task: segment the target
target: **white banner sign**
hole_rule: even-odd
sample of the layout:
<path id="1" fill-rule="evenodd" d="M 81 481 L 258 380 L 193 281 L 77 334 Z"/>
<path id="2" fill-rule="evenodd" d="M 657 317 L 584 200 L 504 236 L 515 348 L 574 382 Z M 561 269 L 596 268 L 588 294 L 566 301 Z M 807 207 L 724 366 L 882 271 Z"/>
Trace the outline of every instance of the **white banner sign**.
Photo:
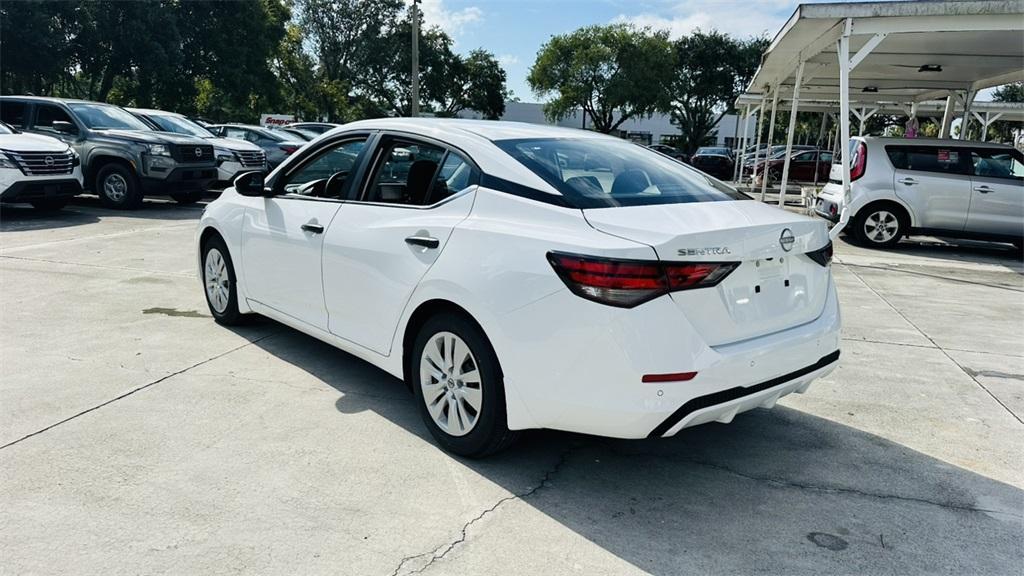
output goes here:
<path id="1" fill-rule="evenodd" d="M 275 114 L 262 114 L 260 120 L 260 125 L 269 128 L 281 126 L 295 122 L 295 115 Z"/>

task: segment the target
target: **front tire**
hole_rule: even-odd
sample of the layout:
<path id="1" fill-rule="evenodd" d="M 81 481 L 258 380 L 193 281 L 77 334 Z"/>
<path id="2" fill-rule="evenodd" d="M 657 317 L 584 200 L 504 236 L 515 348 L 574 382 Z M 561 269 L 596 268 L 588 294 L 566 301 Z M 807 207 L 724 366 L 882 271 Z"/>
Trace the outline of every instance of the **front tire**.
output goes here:
<path id="1" fill-rule="evenodd" d="M 245 317 L 239 312 L 236 285 L 236 277 L 230 255 L 224 242 L 219 236 L 213 236 L 203 245 L 202 254 L 202 267 L 204 291 L 209 309 L 216 322 L 220 324 L 230 326 L 242 324 Z"/>
<path id="2" fill-rule="evenodd" d="M 877 248 L 888 248 L 897 244 L 906 232 L 908 224 L 902 212 L 888 205 L 869 206 L 861 210 L 857 215 L 854 222 L 854 234 L 858 241 L 865 246 Z"/>
<path id="3" fill-rule="evenodd" d="M 100 198 L 101 202 L 107 207 L 117 209 L 135 209 L 141 205 L 143 196 L 140 183 L 133 171 L 126 166 L 118 163 L 109 163 L 100 168 L 95 178 L 94 191 Z"/>
<path id="4" fill-rule="evenodd" d="M 471 458 L 487 456 L 508 447 L 519 434 L 508 429 L 502 372 L 495 353 L 481 329 L 464 315 L 446 312 L 431 317 L 422 327 L 415 341 L 409 369 L 411 382 L 423 420 L 431 434 L 442 448 L 455 454 Z"/>

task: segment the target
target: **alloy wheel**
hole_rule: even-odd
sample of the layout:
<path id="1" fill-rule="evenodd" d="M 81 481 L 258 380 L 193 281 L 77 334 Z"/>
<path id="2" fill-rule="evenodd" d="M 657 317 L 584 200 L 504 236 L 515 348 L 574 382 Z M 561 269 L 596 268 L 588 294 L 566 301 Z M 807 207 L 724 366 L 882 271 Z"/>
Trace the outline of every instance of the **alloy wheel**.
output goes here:
<path id="1" fill-rule="evenodd" d="M 873 242 L 880 243 L 886 243 L 893 239 L 899 230 L 899 219 L 892 213 L 885 210 L 879 210 L 870 214 L 864 221 L 864 236 Z"/>
<path id="2" fill-rule="evenodd" d="M 115 173 L 111 173 L 104 178 L 103 185 L 104 195 L 110 200 L 116 203 L 122 202 L 125 198 L 127 194 L 128 184 L 124 177 L 120 174 Z"/>
<path id="3" fill-rule="evenodd" d="M 230 281 L 223 256 L 217 248 L 210 248 L 206 254 L 204 266 L 204 276 L 206 292 L 209 301 L 214 310 L 219 313 L 223 313 L 227 308 L 230 297 Z"/>
<path id="4" fill-rule="evenodd" d="M 470 349 L 462 338 L 452 332 L 438 332 L 429 339 L 424 347 L 420 361 L 420 384 L 423 400 L 433 420 L 440 429 L 451 436 L 464 436 L 474 429 L 479 419 L 482 408 L 483 392 L 478 364 Z"/>

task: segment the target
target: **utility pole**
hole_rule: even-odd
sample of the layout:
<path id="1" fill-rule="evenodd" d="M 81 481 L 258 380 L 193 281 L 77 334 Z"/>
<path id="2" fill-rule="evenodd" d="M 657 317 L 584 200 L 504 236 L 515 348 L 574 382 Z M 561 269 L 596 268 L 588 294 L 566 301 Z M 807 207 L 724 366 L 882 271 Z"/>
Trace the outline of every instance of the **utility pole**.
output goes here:
<path id="1" fill-rule="evenodd" d="M 412 8 L 412 48 L 411 52 L 412 56 L 411 93 L 411 117 L 419 117 L 419 56 L 418 51 L 419 29 L 419 16 L 418 5 L 421 0 L 413 0 Z"/>

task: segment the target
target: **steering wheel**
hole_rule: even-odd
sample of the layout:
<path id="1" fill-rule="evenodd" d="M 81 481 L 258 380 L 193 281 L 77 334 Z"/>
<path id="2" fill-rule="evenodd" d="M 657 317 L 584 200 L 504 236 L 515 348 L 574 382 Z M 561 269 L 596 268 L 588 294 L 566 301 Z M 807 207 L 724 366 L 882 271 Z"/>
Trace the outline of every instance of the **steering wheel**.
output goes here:
<path id="1" fill-rule="evenodd" d="M 348 175 L 348 171 L 340 171 L 331 175 L 326 182 L 323 189 L 323 197 L 330 198 L 336 198 L 340 199 L 342 193 L 345 180 Z"/>

